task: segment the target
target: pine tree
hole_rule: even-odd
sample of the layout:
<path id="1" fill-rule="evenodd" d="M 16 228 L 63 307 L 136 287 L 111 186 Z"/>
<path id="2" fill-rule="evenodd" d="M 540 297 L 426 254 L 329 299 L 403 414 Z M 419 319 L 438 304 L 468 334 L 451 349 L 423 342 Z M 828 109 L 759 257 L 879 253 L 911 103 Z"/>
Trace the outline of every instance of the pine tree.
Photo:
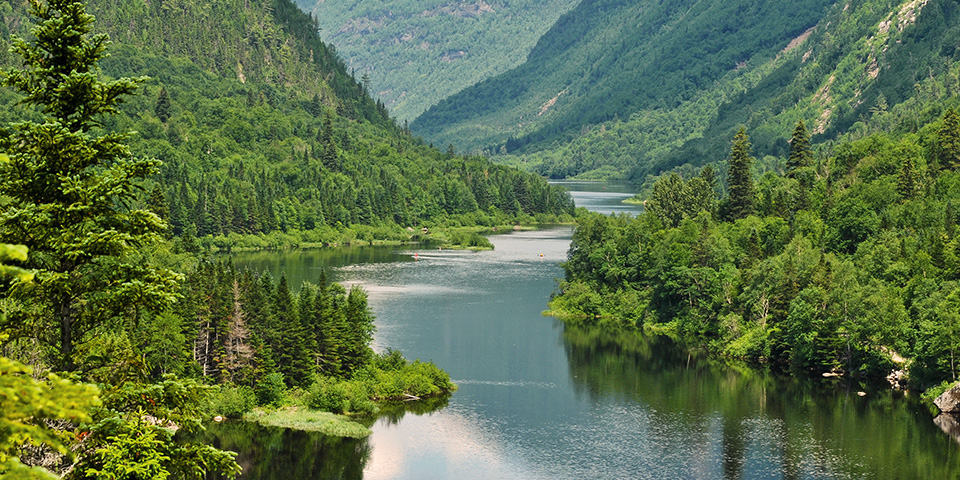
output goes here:
<path id="1" fill-rule="evenodd" d="M 161 122 L 166 123 L 171 116 L 170 107 L 171 109 L 171 104 L 168 91 L 162 86 L 159 92 L 154 111 L 156 116 Z"/>
<path id="2" fill-rule="evenodd" d="M 307 346 L 306 333 L 302 327 L 296 303 L 290 290 L 285 276 L 281 276 L 275 295 L 274 311 L 276 316 L 276 323 L 279 334 L 275 357 L 279 370 L 283 375 L 289 386 L 296 386 L 305 387 L 309 385 L 312 370 L 311 359 Z"/>
<path id="3" fill-rule="evenodd" d="M 2 83 L 24 94 L 22 104 L 38 108 L 43 113 L 43 123 L 25 122 L 14 125 L 0 141 L 0 151 L 9 153 L 10 162 L 0 165 L 0 232 L 1 241 L 26 245 L 32 254 L 25 266 L 36 271 L 35 282 L 28 290 L 15 287 L 7 293 L 25 307 L 11 313 L 5 326 L 18 336 L 35 336 L 54 349 L 52 361 L 58 369 L 70 371 L 77 369 L 77 347 L 95 338 L 109 323 L 126 316 L 129 305 L 156 311 L 175 297 L 177 276 L 170 271 L 146 265 L 125 263 L 122 256 L 139 246 L 152 241 L 167 229 L 163 221 L 151 212 L 130 207 L 139 192 L 138 181 L 156 172 L 159 161 L 133 157 L 126 144 L 126 133 L 106 133 L 98 129 L 100 118 L 116 113 L 123 98 L 133 93 L 141 79 L 122 78 L 105 83 L 99 79 L 97 63 L 106 56 L 107 35 L 91 35 L 93 18 L 85 12 L 83 3 L 65 0 L 32 3 L 31 14 L 41 22 L 33 29 L 33 44 L 13 35 L 13 52 L 23 58 L 23 68 L 2 72 Z"/>
<path id="4" fill-rule="evenodd" d="M 939 168 L 955 170 L 960 169 L 960 117 L 954 109 L 948 109 L 943 116 L 941 128 L 939 129 L 936 144 Z"/>
<path id="5" fill-rule="evenodd" d="M 335 142 L 331 115 L 327 113 L 324 118 L 320 135 L 320 141 L 322 150 L 321 157 L 321 161 L 326 168 L 335 171 L 339 171 L 340 167 L 336 142 Z"/>
<path id="6" fill-rule="evenodd" d="M 148 209 L 153 212 L 165 222 L 168 222 L 170 218 L 170 210 L 167 204 L 163 188 L 160 184 L 156 184 L 152 191 L 147 203 Z"/>
<path id="7" fill-rule="evenodd" d="M 899 173 L 898 178 L 897 190 L 903 200 L 908 200 L 914 198 L 919 191 L 921 180 L 917 171 L 911 158 L 907 157 Z"/>
<path id="8" fill-rule="evenodd" d="M 728 177 L 729 181 L 728 216 L 733 220 L 747 217 L 755 211 L 755 189 L 752 178 L 751 169 L 754 160 L 750 155 L 750 143 L 744 127 L 741 127 L 734 138 L 731 153 Z"/>
<path id="9" fill-rule="evenodd" d="M 795 179 L 799 169 L 811 166 L 813 156 L 810 147 L 810 137 L 802 118 L 796 125 L 790 141 L 790 152 L 786 166 L 788 176 Z"/>
<path id="10" fill-rule="evenodd" d="M 345 316 L 347 327 L 347 332 L 345 346 L 341 360 L 345 373 L 350 376 L 369 361 L 373 353 L 369 345 L 372 340 L 375 329 L 374 318 L 368 307 L 366 292 L 357 287 L 352 287 L 347 295 Z"/>

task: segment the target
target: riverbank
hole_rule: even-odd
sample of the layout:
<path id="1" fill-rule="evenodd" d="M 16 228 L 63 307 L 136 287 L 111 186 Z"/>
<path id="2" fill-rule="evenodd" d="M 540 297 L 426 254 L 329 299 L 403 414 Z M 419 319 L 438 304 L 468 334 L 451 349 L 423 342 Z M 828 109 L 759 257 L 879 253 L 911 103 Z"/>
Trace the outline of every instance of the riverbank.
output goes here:
<path id="1" fill-rule="evenodd" d="M 453 249 L 488 250 L 494 247 L 484 236 L 512 231 L 534 230 L 547 225 L 574 224 L 573 216 L 539 216 L 526 218 L 522 222 L 496 223 L 486 223 L 479 225 L 462 225 L 458 221 L 451 225 L 436 225 L 402 228 L 398 226 L 384 227 L 373 227 L 361 225 L 339 229 L 324 227 L 311 230 L 290 230 L 286 232 L 277 231 L 266 234 L 247 234 L 209 235 L 197 238 L 186 235 L 174 239 L 174 250 L 193 253 L 224 253 L 302 249 L 335 248 L 349 246 L 378 246 L 422 244 Z"/>

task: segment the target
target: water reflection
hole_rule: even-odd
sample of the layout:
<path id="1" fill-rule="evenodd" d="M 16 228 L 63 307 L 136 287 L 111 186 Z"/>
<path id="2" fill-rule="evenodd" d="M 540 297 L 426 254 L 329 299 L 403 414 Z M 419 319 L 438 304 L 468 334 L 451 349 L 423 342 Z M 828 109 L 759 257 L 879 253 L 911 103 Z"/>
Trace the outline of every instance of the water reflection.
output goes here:
<path id="1" fill-rule="evenodd" d="M 355 439 L 325 436 L 319 433 L 260 426 L 253 423 L 230 421 L 207 426 L 207 441 L 218 448 L 238 452 L 237 462 L 243 467 L 242 479 L 277 480 L 306 479 L 363 479 L 363 471 L 370 457 L 371 450 L 368 439 Z M 208 480 L 218 480 L 225 478 L 218 475 L 207 475 Z"/>
<path id="2" fill-rule="evenodd" d="M 632 412 L 637 427 L 649 431 L 648 442 L 673 446 L 662 464 L 677 474 L 663 477 L 680 478 L 686 472 L 701 478 L 892 478 L 955 478 L 960 469 L 960 450 L 928 420 L 930 414 L 915 400 L 892 390 L 875 390 L 862 397 L 855 393 L 862 387 L 831 380 L 788 377 L 760 369 L 734 366 L 678 347 L 666 337 L 647 338 L 634 334 L 618 334 L 578 328 L 565 328 L 563 338 L 576 388 L 597 402 L 636 403 L 643 413 Z"/>
<path id="3" fill-rule="evenodd" d="M 363 479 L 371 457 L 373 448 L 370 438 L 358 439 L 326 436 L 320 433 L 261 426 L 255 423 L 236 421 L 208 424 L 203 441 L 218 448 L 238 453 L 237 460 L 243 469 L 242 480 L 339 479 Z M 405 418 L 427 416 L 446 407 L 449 401 L 449 394 L 410 402 L 396 402 L 383 405 L 380 412 L 375 418 L 361 419 L 360 422 L 370 426 L 376 422 L 386 425 L 397 425 Z M 215 474 L 208 474 L 206 480 L 220 480 L 225 477 Z"/>

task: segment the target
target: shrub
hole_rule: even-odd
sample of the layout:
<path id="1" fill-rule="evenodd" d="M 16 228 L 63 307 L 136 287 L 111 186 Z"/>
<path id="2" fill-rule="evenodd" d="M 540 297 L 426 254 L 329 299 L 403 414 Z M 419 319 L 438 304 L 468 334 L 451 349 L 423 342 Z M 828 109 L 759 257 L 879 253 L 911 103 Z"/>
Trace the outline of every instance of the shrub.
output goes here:
<path id="1" fill-rule="evenodd" d="M 262 378 L 256 388 L 256 396 L 259 405 L 264 406 L 272 405 L 273 406 L 279 406 L 283 398 L 285 387 L 282 373 L 271 373 Z"/>
<path id="2" fill-rule="evenodd" d="M 345 383 L 322 377 L 315 382 L 310 388 L 306 395 L 306 402 L 308 407 L 312 409 L 326 411 L 339 414 L 344 413 L 350 410 L 350 400 Z"/>
<path id="3" fill-rule="evenodd" d="M 243 414 L 252 410 L 257 404 L 257 397 L 251 387 L 247 386 L 221 386 L 215 394 L 211 395 L 209 409 L 210 416 L 221 415 L 228 418 L 241 418 Z"/>

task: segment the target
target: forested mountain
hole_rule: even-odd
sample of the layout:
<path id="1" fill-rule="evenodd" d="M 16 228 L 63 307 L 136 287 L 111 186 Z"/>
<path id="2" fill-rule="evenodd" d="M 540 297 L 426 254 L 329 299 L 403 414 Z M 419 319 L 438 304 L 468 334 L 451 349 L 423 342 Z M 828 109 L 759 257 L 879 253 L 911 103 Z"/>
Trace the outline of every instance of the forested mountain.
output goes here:
<path id="1" fill-rule="evenodd" d="M 780 133 L 802 118 L 810 125 L 817 143 L 852 129 L 863 129 L 874 116 L 915 100 L 921 104 L 943 94 L 958 53 L 956 46 L 958 8 L 956 2 L 940 0 L 918 1 L 865 0 L 852 2 L 764 2 L 760 5 L 721 2 L 679 3 L 664 12 L 660 23 L 641 23 L 660 28 L 647 36 L 634 26 L 648 18 L 635 15 L 626 24 L 615 21 L 633 11 L 621 5 L 617 18 L 599 8 L 599 2 L 585 2 L 558 22 L 541 40 L 526 65 L 465 91 L 412 123 L 414 130 L 435 141 L 461 141 L 465 147 L 510 152 L 502 160 L 528 166 L 543 174 L 562 178 L 593 171 L 593 175 L 626 175 L 637 180 L 688 163 L 697 165 L 722 159 L 738 124 L 749 127 L 757 156 L 782 155 L 788 146 Z M 563 52 L 539 59 L 549 46 Z M 581 24 L 578 35 L 559 35 Z M 582 97 L 583 85 L 590 85 L 591 97 Z M 609 18 L 606 22 L 591 22 L 593 16 Z M 647 15 L 661 7 L 648 6 Z M 581 42 L 561 40 L 584 37 Z M 597 52 L 587 56 L 591 44 Z"/>
<path id="2" fill-rule="evenodd" d="M 162 160 L 161 174 L 147 185 L 150 205 L 169 221 L 175 234 L 220 235 L 302 231 L 317 232 L 307 240 L 336 242 L 344 228 L 353 225 L 378 226 L 381 237 L 397 234 L 402 228 L 467 215 L 460 223 L 506 221 L 516 215 L 571 211 L 570 199 L 537 177 L 490 164 L 486 159 L 461 157 L 434 149 L 408 135 L 389 118 L 385 106 L 349 75 L 342 61 L 317 37 L 317 24 L 288 0 L 207 2 L 186 1 L 176 2 L 91 2 L 89 9 L 97 18 L 98 28 L 112 36 L 111 56 L 101 64 L 106 76 L 148 76 L 151 80 L 121 107 L 121 115 L 105 119 L 107 129 L 138 131 L 130 141 L 133 152 Z M 1 2 L 3 39 L 28 27 L 24 2 L 5 0 Z M 7 90 L 0 91 L 0 121 L 11 121 L 26 115 L 13 106 L 18 96 Z M 3 40 L 0 65 L 14 64 Z"/>
<path id="3" fill-rule="evenodd" d="M 369 78 L 369 89 L 385 103 L 392 115 L 401 120 L 411 120 L 435 103 L 471 85 L 521 64 L 540 36 L 547 31 L 560 15 L 574 7 L 578 0 L 552 0 L 540 1 L 518 0 L 477 0 L 468 2 L 391 0 L 383 2 L 296 0 L 301 7 L 314 15 L 324 40 L 335 46 L 349 68 L 356 70 L 357 77 Z"/>
<path id="4" fill-rule="evenodd" d="M 654 1 L 586 0 L 561 18 L 539 41 L 523 65 L 507 73 L 481 83 L 431 108 L 413 123 L 414 129 L 433 141 L 451 141 L 466 148 L 506 146 L 508 151 L 561 138 L 584 127 L 619 117 L 624 118 L 641 109 L 673 107 L 696 96 L 726 74 L 773 55 L 820 20 L 831 0 L 808 0 L 799 2 L 699 1 L 660 2 Z"/>

